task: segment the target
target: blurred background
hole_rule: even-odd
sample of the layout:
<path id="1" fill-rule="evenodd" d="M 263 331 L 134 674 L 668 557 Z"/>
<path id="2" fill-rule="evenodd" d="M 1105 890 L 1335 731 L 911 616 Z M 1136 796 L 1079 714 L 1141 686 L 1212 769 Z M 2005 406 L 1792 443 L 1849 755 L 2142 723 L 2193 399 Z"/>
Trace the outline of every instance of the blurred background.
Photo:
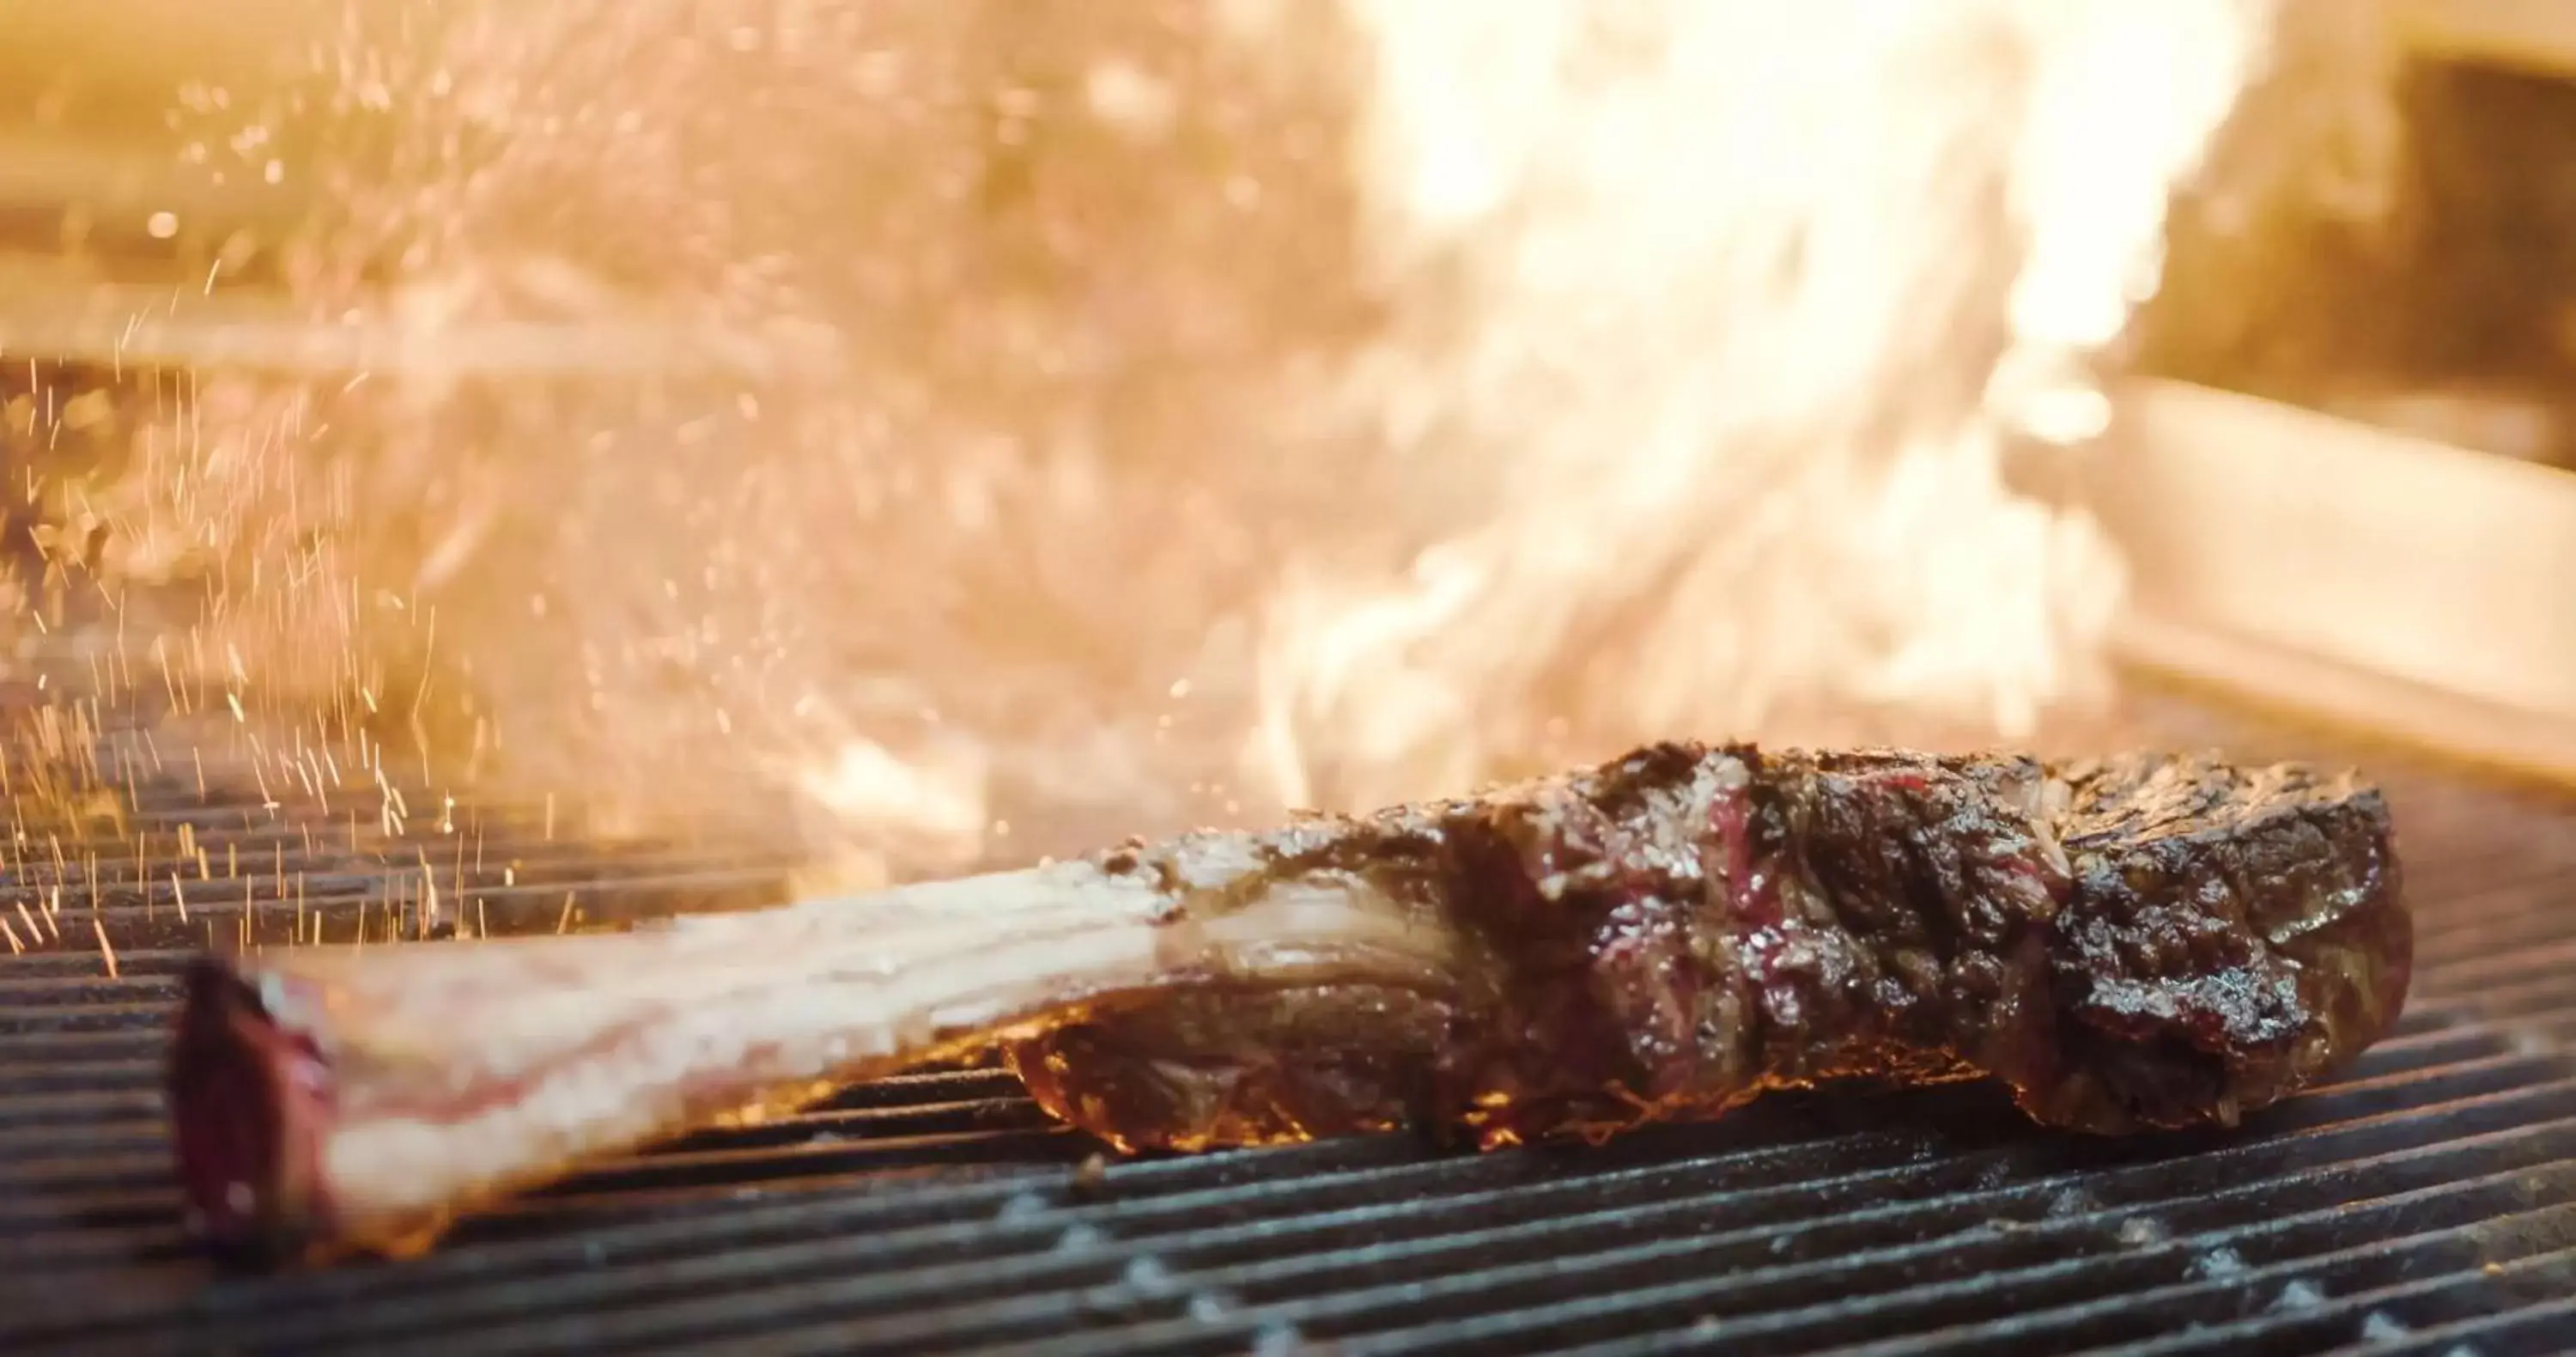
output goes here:
<path id="1" fill-rule="evenodd" d="M 2021 743 L 2117 724 L 2119 690 L 2144 672 L 2220 683 L 2544 770 L 2569 768 L 2576 699 L 2576 430 L 2576 17 L 2545 0 L 1979 0 L 1965 4 L 1417 4 L 1174 0 L 1081 12 L 986 3 L 380 3 L 13 0 L 0 62 L 0 348 L 14 681 L 41 692 L 46 670 L 207 723 L 196 745 L 312 780 L 310 745 L 435 785 L 575 792 L 614 824 L 720 817 L 822 843 L 855 874 L 1055 851 L 1108 833 L 1432 794 L 1666 735 Z"/>
<path id="2" fill-rule="evenodd" d="M 2239 127 L 2186 195 L 2225 200 L 2230 179 L 2285 171 L 2252 163 L 2298 150 L 2318 197 L 2268 205 L 2276 220 L 2248 221 L 2245 203 L 2202 203 L 2175 222 L 2168 282 L 2145 322 L 2149 368 L 2425 431 L 2496 453 L 2567 465 L 2563 373 L 2570 343 L 2566 187 L 2560 180 L 2572 123 L 2566 75 L 2576 67 L 2576 19 L 2543 0 L 2365 0 L 2351 5 L 2290 7 L 2287 38 L 2251 82 Z M 227 176 L 201 170 L 212 152 L 183 148 L 203 127 L 177 127 L 218 91 L 243 110 L 269 105 L 327 52 L 351 42 L 351 16 L 403 8 L 332 0 L 244 0 L 219 14 L 176 0 L 103 0 L 77 7 L 13 3 L 10 45 L 0 56 L 8 145 L 4 198 L 21 348 L 32 352 L 51 323 L 68 351 L 99 342 L 53 309 L 75 306 L 72 284 L 111 281 L 166 287 L 195 283 L 227 249 L 241 256 L 243 283 L 273 277 L 274 257 L 312 217 L 327 183 L 269 181 L 256 161 Z M 291 119 L 273 135 L 326 136 L 322 119 Z M 2296 142 L 2283 124 L 2332 125 Z M 163 213 L 177 229 L 152 230 Z"/>

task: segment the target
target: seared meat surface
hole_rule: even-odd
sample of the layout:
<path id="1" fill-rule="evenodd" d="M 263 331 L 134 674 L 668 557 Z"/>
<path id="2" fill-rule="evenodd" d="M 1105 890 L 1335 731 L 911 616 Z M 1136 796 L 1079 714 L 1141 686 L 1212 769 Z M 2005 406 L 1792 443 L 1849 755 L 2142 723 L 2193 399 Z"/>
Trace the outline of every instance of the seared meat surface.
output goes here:
<path id="1" fill-rule="evenodd" d="M 1348 984 L 1284 993 L 1205 988 L 1060 1024 L 1019 1044 L 1017 1065 L 1049 1110 L 1123 1146 L 1195 1147 L 1327 1135 L 1417 1120 L 1461 1127 L 1489 1146 L 1542 1137 L 1602 1135 L 1647 1119 L 1712 1115 L 1769 1089 L 1857 1075 L 1907 1081 L 1981 1074 L 2000 1078 L 2037 1121 L 2097 1133 L 2235 1121 L 2345 1061 L 2388 1029 L 2403 1005 L 2412 945 L 2383 799 L 2353 780 L 2292 766 L 2242 770 L 2208 758 L 2131 757 L 2051 768 L 2024 758 L 1792 753 L 1666 745 L 1598 769 L 1482 798 L 1302 824 L 1262 840 L 1257 866 L 1227 889 L 1367 877 L 1376 896 L 1439 915 L 1465 942 L 1445 994 Z M 1187 898 L 1196 843 L 1187 839 L 1104 859 Z"/>

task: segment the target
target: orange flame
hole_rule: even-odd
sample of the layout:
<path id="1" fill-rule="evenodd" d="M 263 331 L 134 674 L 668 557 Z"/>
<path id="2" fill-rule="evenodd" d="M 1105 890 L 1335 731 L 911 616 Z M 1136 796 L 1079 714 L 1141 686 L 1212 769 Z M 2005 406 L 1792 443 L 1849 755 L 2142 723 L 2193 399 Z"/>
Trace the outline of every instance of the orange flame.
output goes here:
<path id="1" fill-rule="evenodd" d="M 195 419 L 152 444 L 133 483 L 101 500 L 131 526 L 129 566 L 224 562 L 217 600 L 166 645 L 253 708 L 333 692 L 350 713 L 436 705 L 528 776 L 671 812 L 783 787 L 836 831 L 928 867 L 1295 803 L 1390 801 L 1645 737 L 1800 732 L 1821 713 L 1894 707 L 2019 735 L 2045 706 L 2087 695 L 2120 566 L 2086 518 L 2022 499 L 2002 475 L 2008 445 L 2088 438 L 2105 411 L 2082 366 L 2154 287 L 2165 201 L 2262 61 L 2271 7 L 2256 0 L 1347 0 L 1333 8 L 1223 0 L 1170 11 L 980 3 L 833 7 L 755 0 L 601 0 L 593 5 L 367 6 L 297 89 L 214 101 L 266 181 L 326 190 L 289 275 L 316 334 L 373 334 L 363 382 L 205 377 Z"/>
<path id="2" fill-rule="evenodd" d="M 1436 469 L 1436 526 L 1378 569 L 1293 581 L 1271 607 L 1258 764 L 1287 799 L 1315 799 L 1319 763 L 1336 769 L 1332 799 L 1385 800 L 1463 784 L 1543 723 L 1573 723 L 1592 746 L 1676 732 L 1761 732 L 1795 702 L 1893 703 L 1967 715 L 2007 737 L 2027 734 L 2042 705 L 2080 695 L 2119 587 L 2117 563 L 2087 519 L 2025 503 L 2002 484 L 2001 440 L 2030 433 L 2075 442 L 2100 431 L 2108 406 L 2079 368 L 2153 289 L 2166 195 L 2225 116 L 2260 57 L 2267 7 L 2233 0 L 1803 5 L 1740 3 L 1423 5 L 1354 3 L 1376 54 L 1367 173 L 1382 266 L 1401 271 L 1434 259 L 1464 278 L 1437 330 L 1401 335 L 1356 371 L 1355 397 L 1396 429 L 1397 455 Z M 1619 658 L 1561 681 L 1568 653 L 1592 645 L 1604 611 L 1623 613 Z"/>

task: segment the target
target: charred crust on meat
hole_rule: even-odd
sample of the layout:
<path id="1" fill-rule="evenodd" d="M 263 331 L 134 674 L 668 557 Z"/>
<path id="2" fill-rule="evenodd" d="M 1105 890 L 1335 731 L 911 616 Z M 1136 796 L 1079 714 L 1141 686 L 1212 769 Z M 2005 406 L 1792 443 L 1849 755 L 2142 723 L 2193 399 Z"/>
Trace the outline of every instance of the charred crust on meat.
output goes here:
<path id="1" fill-rule="evenodd" d="M 1296 823 L 1261 841 L 1238 898 L 1292 878 L 1363 876 L 1390 908 L 1433 912 L 1467 944 L 1446 992 L 1402 998 L 1364 984 L 1278 993 L 1166 994 L 1149 1006 L 1087 1016 L 1035 1038 L 1019 1055 L 1040 1100 L 1059 1115 L 1126 1147 L 1238 1144 L 1416 1123 L 1452 1126 L 1485 1145 L 1598 1136 L 1645 1121 L 1715 1115 L 1771 1089 L 1853 1078 L 1918 1082 L 1989 1076 L 2039 1122 L 2098 1134 L 2227 1123 L 2333 1073 L 2397 1021 L 2411 965 L 2412 940 L 2385 801 L 2355 777 L 2291 765 L 2242 769 L 2209 755 L 2134 755 L 2054 765 L 2011 755 L 1945 757 L 1891 750 L 1814 752 L 1664 743 L 1583 771 L 1455 800 Z"/>

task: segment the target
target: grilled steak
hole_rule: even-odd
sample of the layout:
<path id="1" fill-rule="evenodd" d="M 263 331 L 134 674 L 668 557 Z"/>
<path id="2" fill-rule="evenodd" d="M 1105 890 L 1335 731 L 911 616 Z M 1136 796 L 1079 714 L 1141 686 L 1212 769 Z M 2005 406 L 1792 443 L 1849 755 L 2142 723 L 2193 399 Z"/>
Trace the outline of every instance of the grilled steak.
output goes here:
<path id="1" fill-rule="evenodd" d="M 2402 1008 L 2413 944 L 2384 804 L 2375 791 L 2291 765 L 2243 771 L 2210 759 L 2129 758 L 2048 769 L 2028 759 L 1786 753 L 1660 746 L 1588 773 L 1492 797 L 1313 824 L 1269 839 L 1260 873 L 1269 879 L 1371 877 L 1386 896 L 1427 902 L 1466 942 L 1446 994 L 1356 983 L 1240 995 L 1214 987 L 1058 1025 L 1018 1045 L 1017 1067 L 1050 1111 L 1122 1146 L 1200 1148 L 1431 1121 L 1463 1126 L 1488 1147 L 1559 1134 L 1597 1137 L 1648 1119 L 1712 1114 L 1771 1089 L 1858 1075 L 1910 1081 L 1991 1074 L 2041 1123 L 2105 1133 L 2234 1121 L 2328 1072 L 2388 1030 Z M 1111 863 L 1186 882 L 1187 840 Z"/>
<path id="2" fill-rule="evenodd" d="M 2149 756 L 2051 767 L 2026 758 L 1791 752 L 1658 745 L 1594 770 L 1363 817 L 1309 817 L 1262 836 L 1205 832 L 1021 872 L 672 924 L 629 934 L 209 958 L 193 975 L 171 1069 L 181 1172 L 197 1214 L 217 1242 L 334 1250 L 422 1243 L 453 1213 L 592 1157 L 752 1108 L 786 1106 L 964 1044 L 1004 1039 L 1036 1097 L 1062 1118 L 1124 1146 L 1197 1148 L 1431 1123 L 1496 1146 L 1723 1111 L 1769 1088 L 1861 1075 L 1907 1081 L 1992 1075 L 2040 1122 L 2097 1133 L 2233 1121 L 2348 1062 L 2399 1016 L 2413 950 L 2384 803 L 2350 776 Z"/>

